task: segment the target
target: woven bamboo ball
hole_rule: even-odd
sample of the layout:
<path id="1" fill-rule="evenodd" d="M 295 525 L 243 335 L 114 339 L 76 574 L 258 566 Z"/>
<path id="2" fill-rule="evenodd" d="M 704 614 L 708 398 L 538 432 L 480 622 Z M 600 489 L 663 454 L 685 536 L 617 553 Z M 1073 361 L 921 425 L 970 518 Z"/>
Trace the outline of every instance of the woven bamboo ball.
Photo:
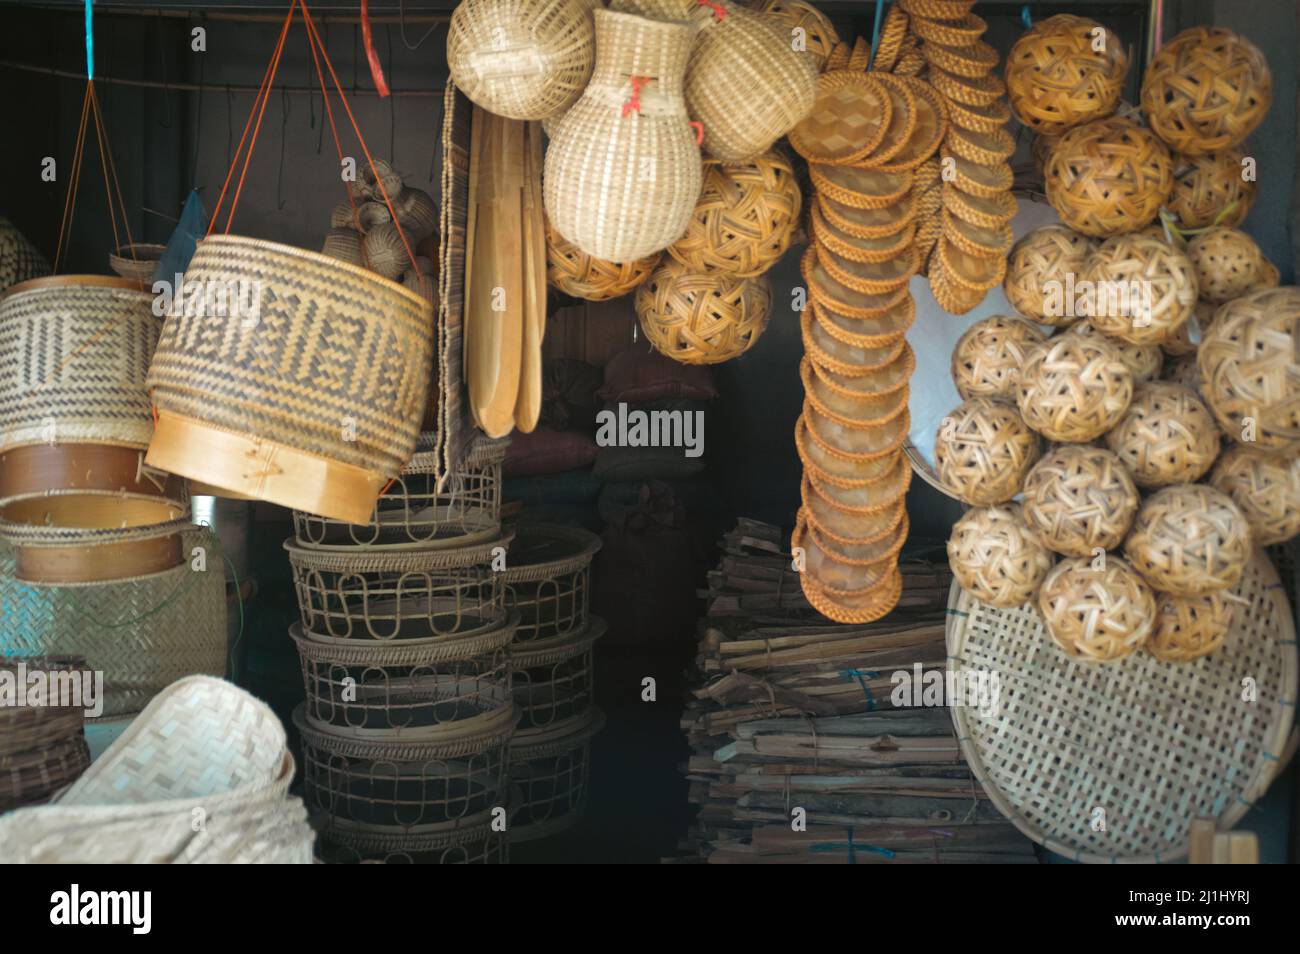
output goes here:
<path id="1" fill-rule="evenodd" d="M 604 301 L 628 294 L 648 279 L 662 256 L 657 253 L 646 258 L 624 263 L 609 262 L 589 255 L 562 236 L 547 221 L 547 280 L 550 285 L 563 293 L 589 301 Z"/>
<path id="2" fill-rule="evenodd" d="M 935 446 L 935 467 L 939 480 L 959 498 L 974 505 L 986 505 L 1007 502 L 1019 492 L 1024 476 L 1041 452 L 1038 438 L 1025 424 L 1010 402 L 985 398 L 975 398 L 960 405 L 942 420 Z"/>
<path id="3" fill-rule="evenodd" d="M 401 173 L 396 170 L 390 162 L 378 157 L 361 164 L 358 191 L 366 199 L 384 204 L 388 201 L 396 201 L 403 187 L 403 179 Z"/>
<path id="4" fill-rule="evenodd" d="M 1046 339 L 1032 323 L 1018 317 L 995 315 L 975 323 L 963 334 L 954 347 L 951 362 L 951 373 L 958 392 L 964 400 L 976 397 L 998 397 L 1014 400 L 1016 383 L 1029 346 L 1040 344 Z"/>
<path id="5" fill-rule="evenodd" d="M 1132 373 L 1115 348 L 1102 337 L 1066 334 L 1056 336 L 1031 351 L 1017 384 L 1017 402 L 1026 424 L 1049 439 L 1060 442 L 1088 442 L 1108 431 L 1122 416 L 1132 397 L 1133 385 Z"/>
<path id="6" fill-rule="evenodd" d="M 1131 533 L 1125 545 L 1125 554 L 1149 584 L 1160 591 L 1180 595 L 1196 595 L 1233 586 L 1240 580 L 1252 551 L 1250 528 L 1242 512 L 1228 495 L 1209 486 L 1198 484 L 1184 484 L 1164 488 L 1145 500 L 1136 515 Z"/>
<path id="7" fill-rule="evenodd" d="M 949 564 L 958 583 L 981 601 L 993 606 L 1007 608 L 1020 606 L 1033 599 L 1052 564 L 1054 558 L 1032 535 L 1021 516 L 1018 504 L 971 509 L 957 521 L 947 543 Z"/>
<path id="8" fill-rule="evenodd" d="M 1251 289 L 1264 260 L 1262 253 L 1253 239 L 1241 230 L 1216 226 L 1194 237 L 1188 246 L 1188 255 L 1195 268 L 1200 296 L 1210 302 L 1223 303 L 1241 296 Z"/>
<path id="9" fill-rule="evenodd" d="M 839 42 L 839 37 L 831 21 L 813 5 L 803 0 L 765 0 L 754 6 L 759 12 L 765 14 L 789 36 L 793 45 L 797 39 L 801 42 L 802 48 L 813 60 L 818 71 L 823 70 L 832 51 Z"/>
<path id="10" fill-rule="evenodd" d="M 1064 224 L 1088 236 L 1102 237 L 1135 231 L 1151 223 L 1173 188 L 1173 164 L 1168 148 L 1149 130 L 1128 119 L 1113 117 L 1087 123 L 1067 131 L 1051 151 L 1045 174 L 1046 196 Z"/>
<path id="11" fill-rule="evenodd" d="M 1007 56 L 1005 78 L 1011 107 L 1019 121 L 1036 133 L 1051 136 L 1060 134 L 1074 126 L 1110 115 L 1118 103 L 1128 66 L 1123 41 L 1091 19 L 1065 14 L 1060 14 L 1038 21 L 1018 39 Z"/>
<path id="12" fill-rule="evenodd" d="M 1143 580 L 1123 558 L 1108 554 L 1097 557 L 1070 558 L 1059 562 L 1048 575 L 1039 591 L 1039 610 L 1049 634 L 1067 656 L 1081 661 L 1106 662 L 1124 657 L 1144 644 L 1152 632 L 1155 614 L 1155 595 Z"/>
<path id="13" fill-rule="evenodd" d="M 1190 388 L 1171 382 L 1155 381 L 1138 386 L 1123 418 L 1106 436 L 1106 445 L 1126 464 L 1138 485 L 1149 488 L 1194 482 L 1206 473 L 1213 464 L 1220 450 L 1220 433 L 1210 412 Z"/>
<path id="14" fill-rule="evenodd" d="M 1272 78 L 1265 56 L 1253 43 L 1231 30 L 1215 27 L 1195 27 L 1182 32 L 1162 48 L 1149 65 L 1142 84 L 1141 107 L 1152 129 L 1177 152 L 1196 156 L 1237 146 L 1262 122 L 1272 102 Z"/>
<path id="15" fill-rule="evenodd" d="M 1243 221 L 1253 205 L 1256 197 L 1256 182 L 1243 178 L 1243 154 L 1235 150 L 1226 150 L 1198 156 L 1175 155 L 1174 189 L 1169 199 L 1169 208 L 1184 229 L 1197 229 L 1217 225 L 1236 227 Z"/>
<path id="16" fill-rule="evenodd" d="M 1228 495 L 1239 507 L 1250 526 L 1254 543 L 1263 546 L 1284 542 L 1300 533 L 1300 459 L 1266 452 L 1238 444 L 1226 450 L 1219 459 L 1207 481 L 1210 485 Z"/>
<path id="17" fill-rule="evenodd" d="M 1223 305 L 1203 339 L 1198 355 L 1202 394 L 1223 431 L 1235 440 L 1275 452 L 1300 453 L 1300 288 L 1288 286 L 1254 292 Z"/>
<path id="18" fill-rule="evenodd" d="M 689 269 L 700 272 L 717 271 L 740 277 L 752 277 L 767 271 L 787 250 L 799 220 L 802 201 L 801 192 L 789 157 L 777 150 L 770 150 L 751 161 L 729 165 L 710 159 L 704 163 L 703 186 L 685 234 L 666 249 L 671 256 Z"/>
<path id="19" fill-rule="evenodd" d="M 682 364 L 716 364 L 737 357 L 749 349 L 767 326 L 771 308 L 771 291 L 766 277 L 739 279 L 722 274 L 693 273 L 669 258 L 636 290 L 635 305 L 642 330 L 654 348 Z"/>
<path id="20" fill-rule="evenodd" d="M 473 102 L 492 113 L 518 120 L 542 120 L 572 107 L 585 89 L 595 63 L 595 35 L 590 5 L 580 0 L 462 0 L 453 13 L 448 29 L 446 56 L 453 81 Z"/>
<path id="21" fill-rule="evenodd" d="M 1062 445 L 1046 453 L 1026 476 L 1023 491 L 1023 517 L 1036 538 L 1050 550 L 1068 556 L 1092 556 L 1097 547 L 1108 551 L 1119 546 L 1126 535 L 1138 506 L 1138 492 L 1131 477 L 1117 456 L 1103 449 L 1086 445 Z"/>
<path id="22" fill-rule="evenodd" d="M 1070 326 L 1065 333 L 1089 336 L 1100 336 L 1114 349 L 1128 367 L 1132 375 L 1135 386 L 1142 382 L 1156 379 L 1160 374 L 1164 361 L 1164 355 L 1159 345 L 1137 345 L 1106 335 L 1097 330 L 1091 320 L 1084 319 Z"/>
<path id="23" fill-rule="evenodd" d="M 1058 326 L 1069 325 L 1077 317 L 1067 298 L 1067 276 L 1074 275 L 1076 279 L 1082 274 L 1088 259 L 1098 244 L 1093 240 L 1062 225 L 1049 225 L 1028 233 L 1015 244 L 1009 254 L 1007 273 L 1004 280 L 1004 290 L 1011 305 L 1024 316 L 1043 323 Z"/>
<path id="24" fill-rule="evenodd" d="M 1221 591 L 1193 596 L 1179 596 L 1163 593 L 1157 594 L 1156 622 L 1152 635 L 1144 647 L 1153 657 L 1165 662 L 1186 662 L 1211 653 L 1222 645 L 1229 632 L 1233 616 L 1233 606 Z"/>
<path id="25" fill-rule="evenodd" d="M 1113 237 L 1105 241 L 1090 258 L 1084 273 L 1083 308 L 1097 330 L 1132 344 L 1157 345 L 1173 337 L 1191 316 L 1197 300 L 1197 279 L 1191 258 L 1168 242 L 1148 235 L 1132 234 Z"/>

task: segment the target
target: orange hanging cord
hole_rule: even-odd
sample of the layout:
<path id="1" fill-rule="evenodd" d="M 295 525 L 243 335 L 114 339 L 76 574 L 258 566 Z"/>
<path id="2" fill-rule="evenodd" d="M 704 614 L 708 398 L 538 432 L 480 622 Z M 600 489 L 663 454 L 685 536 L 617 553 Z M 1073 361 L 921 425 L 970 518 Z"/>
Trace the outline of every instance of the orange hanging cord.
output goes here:
<path id="1" fill-rule="evenodd" d="M 242 165 L 223 230 L 229 232 L 251 160 L 252 155 L 295 11 L 301 9 L 313 60 L 319 80 L 332 134 L 341 162 L 344 155 L 325 81 L 327 71 L 362 149 L 412 266 L 420 277 L 422 290 L 428 279 L 416 266 L 416 257 L 406 234 L 399 221 L 390 196 L 380 176 L 312 17 L 304 0 L 292 0 L 269 63 L 221 191 L 207 233 L 212 234 L 242 153 Z M 359 212 L 350 182 L 346 185 L 355 223 L 359 226 Z"/>

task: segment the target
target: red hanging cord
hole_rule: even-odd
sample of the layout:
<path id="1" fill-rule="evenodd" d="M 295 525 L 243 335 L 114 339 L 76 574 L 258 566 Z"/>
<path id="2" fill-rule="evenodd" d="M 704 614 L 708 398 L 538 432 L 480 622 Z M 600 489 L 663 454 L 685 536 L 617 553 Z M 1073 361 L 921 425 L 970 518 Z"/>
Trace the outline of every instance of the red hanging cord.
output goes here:
<path id="1" fill-rule="evenodd" d="M 641 107 L 640 97 L 641 89 L 652 80 L 652 77 L 640 76 L 630 76 L 630 80 L 632 87 L 632 94 L 629 100 L 624 103 L 622 110 L 622 117 L 626 118 L 631 112 L 640 113 Z"/>
<path id="2" fill-rule="evenodd" d="M 379 56 L 373 43 L 372 27 L 369 12 L 369 0 L 361 0 L 361 11 L 360 18 L 364 46 L 373 80 L 380 98 L 386 98 L 391 94 L 385 78 Z"/>
<path id="3" fill-rule="evenodd" d="M 711 8 L 716 22 L 721 22 L 727 17 L 727 11 L 720 2 L 715 2 L 715 0 L 697 0 L 697 5 Z"/>

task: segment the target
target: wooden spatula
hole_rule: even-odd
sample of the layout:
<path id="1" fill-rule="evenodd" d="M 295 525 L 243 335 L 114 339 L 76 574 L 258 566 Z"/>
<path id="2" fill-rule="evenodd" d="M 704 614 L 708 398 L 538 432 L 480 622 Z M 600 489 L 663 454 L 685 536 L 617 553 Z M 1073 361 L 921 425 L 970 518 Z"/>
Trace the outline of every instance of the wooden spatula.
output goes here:
<path id="1" fill-rule="evenodd" d="M 476 422 L 491 437 L 506 436 L 513 427 L 519 386 L 525 302 L 524 286 L 523 195 L 524 173 L 524 123 L 480 111 L 476 106 L 471 154 L 472 236 L 467 236 L 465 335 L 465 368 L 471 408 Z"/>
<path id="2" fill-rule="evenodd" d="M 528 122 L 525 135 L 525 175 L 523 203 L 524 277 L 524 311 L 520 385 L 514 414 L 516 429 L 528 434 L 535 428 L 540 414 L 542 398 L 542 348 L 546 317 L 546 254 L 545 231 L 541 187 L 542 151 L 540 123 Z"/>

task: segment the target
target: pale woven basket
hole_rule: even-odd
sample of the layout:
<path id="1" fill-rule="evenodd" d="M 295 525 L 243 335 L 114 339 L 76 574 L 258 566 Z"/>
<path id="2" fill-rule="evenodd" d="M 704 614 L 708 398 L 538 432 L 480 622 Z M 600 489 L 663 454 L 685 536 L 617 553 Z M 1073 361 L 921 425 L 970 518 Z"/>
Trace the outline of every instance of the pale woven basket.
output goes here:
<path id="1" fill-rule="evenodd" d="M 1264 793 L 1275 776 L 1293 722 L 1297 664 L 1292 613 L 1273 567 L 1260 552 L 1233 593 L 1241 599 L 1224 647 L 1192 662 L 1172 666 L 1139 651 L 1105 666 L 1070 661 L 1054 644 L 1031 606 L 1001 610 L 986 606 L 955 586 L 950 597 L 947 637 L 950 670 L 963 674 L 996 672 L 1001 680 L 996 714 L 963 705 L 951 709 L 963 755 L 996 808 L 1031 839 L 1077 862 L 1174 862 L 1188 854 L 1189 828 L 1195 818 L 1213 817 L 1221 831 L 1232 828 Z M 1243 679 L 1258 686 L 1258 701 L 1242 702 Z"/>
<path id="2" fill-rule="evenodd" d="M 183 535 L 182 549 L 187 561 L 172 569 L 145 576 L 105 582 L 51 586 L 21 583 L 14 578 L 12 550 L 0 543 L 0 606 L 6 607 L 4 650 L 8 653 L 84 656 L 90 668 L 104 672 L 104 718 L 138 712 L 171 682 L 192 674 L 223 675 L 226 671 L 227 645 L 225 575 L 216 541 L 201 531 Z M 191 570 L 193 547 L 206 547 L 206 571 Z"/>
<path id="3" fill-rule="evenodd" d="M 18 283 L 50 274 L 51 270 L 49 263 L 39 251 L 8 219 L 0 215 L 0 293 Z"/>
<path id="4" fill-rule="evenodd" d="M 543 187 L 547 218 L 563 237 L 594 257 L 615 262 L 630 262 L 654 254 L 679 238 L 685 232 L 700 191 L 702 173 L 698 147 L 688 119 L 682 85 L 693 36 L 689 25 L 655 21 L 599 9 L 595 13 L 598 58 L 592 80 L 581 98 L 555 125 L 545 160 Z"/>
<path id="5" fill-rule="evenodd" d="M 0 449 L 42 443 L 97 443 L 144 448 L 154 430 L 145 379 L 159 334 L 160 320 L 152 312 L 153 296 L 126 279 L 98 276 L 63 276 L 27 281 L 10 289 L 0 300 Z"/>
<path id="6" fill-rule="evenodd" d="M 0 818 L 0 862 L 14 863 L 310 863 L 314 838 L 301 801 L 286 795 L 295 770 L 282 725 L 270 708 L 243 690 L 221 680 L 198 676 L 171 683 L 131 724 L 94 764 L 50 806 L 27 809 Z"/>

